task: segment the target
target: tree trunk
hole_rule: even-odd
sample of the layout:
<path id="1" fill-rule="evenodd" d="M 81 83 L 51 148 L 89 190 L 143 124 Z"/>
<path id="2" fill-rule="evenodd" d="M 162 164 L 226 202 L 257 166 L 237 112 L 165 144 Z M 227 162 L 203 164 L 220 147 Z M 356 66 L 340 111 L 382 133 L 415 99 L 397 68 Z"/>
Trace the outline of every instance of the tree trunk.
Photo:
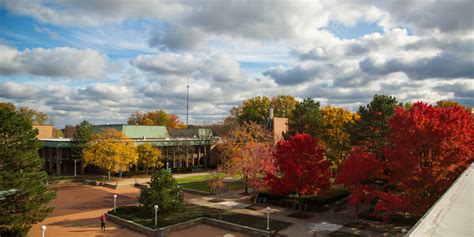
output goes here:
<path id="1" fill-rule="evenodd" d="M 112 179 L 111 178 L 111 173 L 112 172 L 108 171 L 108 180 Z"/>
<path id="2" fill-rule="evenodd" d="M 248 194 L 248 177 L 246 174 L 245 179 L 245 194 Z"/>
<path id="3" fill-rule="evenodd" d="M 359 222 L 359 204 L 356 204 L 356 222 Z"/>

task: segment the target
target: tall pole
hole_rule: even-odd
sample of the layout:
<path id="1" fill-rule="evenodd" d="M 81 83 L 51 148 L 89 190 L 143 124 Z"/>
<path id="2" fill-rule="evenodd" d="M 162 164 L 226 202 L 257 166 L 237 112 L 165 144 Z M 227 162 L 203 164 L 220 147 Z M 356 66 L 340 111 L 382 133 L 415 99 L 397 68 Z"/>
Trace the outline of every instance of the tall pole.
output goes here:
<path id="1" fill-rule="evenodd" d="M 186 123 L 187 127 L 189 126 L 189 122 L 188 118 L 189 112 L 189 77 L 187 80 L 187 94 L 186 103 L 187 101 L 186 110 Z"/>

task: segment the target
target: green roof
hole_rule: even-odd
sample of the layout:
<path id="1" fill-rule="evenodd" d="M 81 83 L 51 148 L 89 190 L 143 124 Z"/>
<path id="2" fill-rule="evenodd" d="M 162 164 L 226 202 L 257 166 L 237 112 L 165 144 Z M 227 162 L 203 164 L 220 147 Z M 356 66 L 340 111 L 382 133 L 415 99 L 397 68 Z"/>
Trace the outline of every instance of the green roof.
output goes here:
<path id="1" fill-rule="evenodd" d="M 160 139 L 169 138 L 168 129 L 164 126 L 157 126 L 135 125 L 126 125 L 118 124 L 120 125 L 114 124 L 116 125 L 96 125 L 92 126 L 94 132 L 99 132 L 105 129 L 110 129 L 112 128 L 122 132 L 128 137 L 132 139 L 148 138 L 151 139 Z"/>

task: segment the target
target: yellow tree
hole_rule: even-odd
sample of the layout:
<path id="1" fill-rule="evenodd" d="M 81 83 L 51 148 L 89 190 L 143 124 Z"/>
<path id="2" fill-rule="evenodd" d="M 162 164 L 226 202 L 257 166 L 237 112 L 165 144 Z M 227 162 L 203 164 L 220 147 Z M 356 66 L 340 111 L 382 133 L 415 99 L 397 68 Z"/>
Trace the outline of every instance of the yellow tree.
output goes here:
<path id="1" fill-rule="evenodd" d="M 92 140 L 84 150 L 84 159 L 85 165 L 92 164 L 107 171 L 109 181 L 110 179 L 111 172 L 127 171 L 132 164 L 137 164 L 138 156 L 136 148 L 131 140 L 121 132 L 114 129 L 107 129 L 93 135 Z"/>
<path id="2" fill-rule="evenodd" d="M 163 157 L 161 152 L 158 148 L 154 148 L 150 143 L 144 143 L 146 144 L 142 144 L 137 147 L 138 155 L 138 163 L 142 165 L 145 169 L 147 175 L 150 168 L 155 169 L 159 168 L 163 166 L 162 160 L 162 156 Z"/>
<path id="3" fill-rule="evenodd" d="M 325 142 L 327 149 L 326 158 L 332 162 L 332 168 L 334 173 L 337 173 L 338 168 L 340 164 L 344 161 L 350 152 L 351 146 L 349 138 L 349 134 L 345 131 L 345 127 L 348 124 L 354 123 L 354 121 L 358 119 L 358 115 L 346 109 L 342 108 L 335 107 L 328 105 L 320 111 L 323 118 L 323 126 L 322 137 Z"/>

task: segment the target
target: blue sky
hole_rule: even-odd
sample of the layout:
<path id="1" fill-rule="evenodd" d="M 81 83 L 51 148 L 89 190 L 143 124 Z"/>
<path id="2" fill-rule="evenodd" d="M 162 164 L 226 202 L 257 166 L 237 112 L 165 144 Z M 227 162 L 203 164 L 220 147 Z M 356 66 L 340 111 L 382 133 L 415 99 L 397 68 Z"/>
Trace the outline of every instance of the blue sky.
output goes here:
<path id="1" fill-rule="evenodd" d="M 195 123 L 211 123 L 223 119 L 231 108 L 246 99 L 259 95 L 274 96 L 280 94 L 289 94 L 298 98 L 313 97 L 325 104 L 330 104 L 354 110 L 359 106 L 368 103 L 374 94 L 389 94 L 404 102 L 422 100 L 431 104 L 441 99 L 451 99 L 472 106 L 474 65 L 473 64 L 473 1 L 458 1 L 454 3 L 422 1 L 387 2 L 374 5 L 372 1 L 320 1 L 316 2 L 296 1 L 234 1 L 232 5 L 224 1 L 161 1 L 147 0 L 136 2 L 103 0 L 99 1 L 24 1 L 0 0 L 0 100 L 34 108 L 46 112 L 58 127 L 79 122 L 86 119 L 96 123 L 124 123 L 131 112 L 163 109 L 184 118 L 186 81 L 190 80 L 191 94 L 190 122 Z"/>

